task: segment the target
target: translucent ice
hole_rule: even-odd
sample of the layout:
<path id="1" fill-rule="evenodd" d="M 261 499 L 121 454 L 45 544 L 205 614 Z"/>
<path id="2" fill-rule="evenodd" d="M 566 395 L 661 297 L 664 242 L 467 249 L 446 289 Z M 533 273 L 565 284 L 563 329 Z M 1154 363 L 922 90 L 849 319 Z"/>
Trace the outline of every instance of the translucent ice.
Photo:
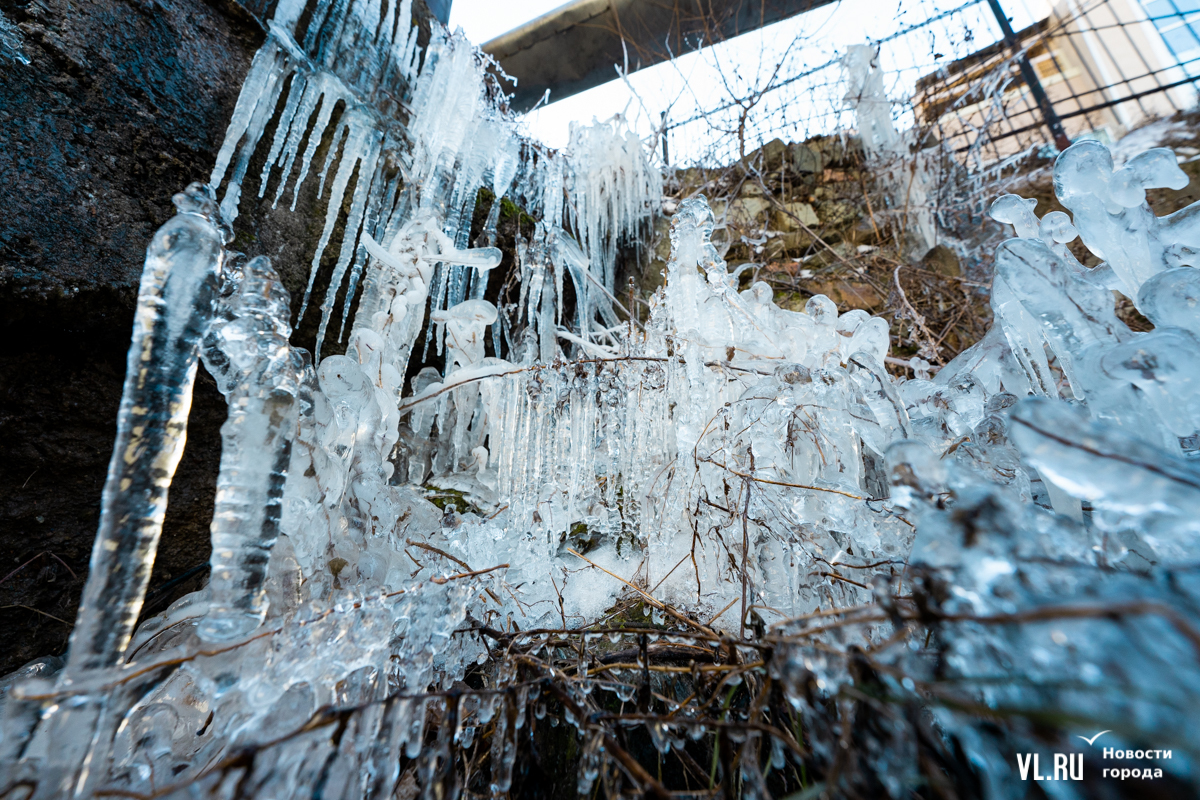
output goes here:
<path id="1" fill-rule="evenodd" d="M 933 211 L 934 189 L 932 159 L 919 152 L 915 156 L 910 152 L 913 148 L 912 135 L 897 132 L 893 118 L 893 104 L 886 94 L 878 47 L 869 44 L 849 46 L 842 62 L 847 92 L 845 102 L 854 111 L 859 135 L 876 180 L 889 191 L 892 213 L 914 238 L 918 255 L 922 255 L 937 242 Z"/>
<path id="2" fill-rule="evenodd" d="M 266 573 L 271 550 L 278 536 L 284 488 L 297 421 L 301 355 L 289 347 L 289 296 L 265 256 L 249 260 L 229 298 L 224 301 L 205 339 L 204 362 L 225 395 L 230 414 L 222 430 L 222 459 L 212 523 L 213 558 L 209 589 L 210 608 L 198 631 L 208 641 L 229 641 L 245 635 L 261 622 L 266 612 Z"/>
<path id="3" fill-rule="evenodd" d="M 1134 515 L 1150 513 L 1185 514 L 1200 501 L 1200 473 L 1189 465 L 1175 461 L 1136 438 L 1088 421 L 1086 416 L 1064 404 L 1044 399 L 1031 399 L 1019 406 L 1013 416 L 1012 438 L 1032 464 L 1068 493 L 1098 505 Z"/>
<path id="4" fill-rule="evenodd" d="M 138 618 L 153 565 L 164 518 L 171 479 L 182 455 L 201 341 L 212 319 L 225 256 L 224 246 L 231 237 L 209 188 L 194 183 L 173 199 L 179 213 L 155 233 L 147 252 L 139 294 L 114 447 L 101 506 L 101 517 L 77 623 L 72 634 L 68 669 L 92 669 L 120 664 Z"/>
<path id="5" fill-rule="evenodd" d="M 585 647 L 598 620 L 681 639 L 691 666 L 666 668 L 679 689 L 714 668 L 730 688 L 767 682 L 782 694 L 768 712 L 804 731 L 805 757 L 824 768 L 851 751 L 866 782 L 831 789 L 864 797 L 922 792 L 917 744 L 902 720 L 936 718 L 937 736 L 961 749 L 989 796 L 1010 796 L 1020 784 L 1011 755 L 1087 719 L 1134 743 L 1197 741 L 1200 700 L 1194 616 L 1200 410 L 1200 309 L 1193 208 L 1159 219 L 1143 204 L 1146 187 L 1180 185 L 1172 159 L 1153 151 L 1116 170 L 1100 144 L 1081 142 L 1060 156 L 1055 183 L 1069 214 L 1036 215 L 1031 201 L 1002 196 L 992 210 L 1018 234 L 996 250 L 992 331 L 936 374 L 902 380 L 887 373 L 887 321 L 814 295 L 800 312 L 780 307 L 766 282 L 742 289 L 710 240 L 715 219 L 704 197 L 682 201 L 671 222 L 672 256 L 643 326 L 615 318 L 615 247 L 638 232 L 660 187 L 644 152 L 616 121 L 573 130 L 571 149 L 556 153 L 521 138 L 491 92 L 483 61 L 462 39 L 436 30 L 429 50 L 417 53 L 408 4 L 288 2 L 279 5 L 269 39 L 250 71 L 214 175 L 231 216 L 270 116 L 280 112 L 263 174 L 295 188 L 316 170 L 329 203 L 321 248 L 333 246 L 340 211 L 348 221 L 321 314 L 324 333 L 339 285 L 363 287 L 357 309 L 343 304 L 347 350 L 314 362 L 288 344 L 287 296 L 266 259 L 225 263 L 227 236 L 212 189 L 193 185 L 148 250 L 116 442 L 93 564 L 65 670 L 45 659 L 0 682 L 0 787 L 47 797 L 90 794 L 254 796 L 450 796 L 460 747 L 491 756 L 478 785 L 510 793 L 518 753 L 546 713 L 545 688 L 581 736 L 581 787 L 618 773 L 598 694 L 658 704 Z M 192 380 L 200 352 L 229 403 L 214 516 L 211 581 L 134 630 L 183 437 Z M 500 310 L 482 295 L 501 251 L 467 247 L 476 191 L 487 185 L 496 197 L 483 232 L 488 243 L 505 193 L 541 219 L 517 246 L 517 304 Z M 790 757 L 758 726 L 739 729 L 740 701 L 722 708 L 721 736 L 749 748 L 738 778 L 749 794 Z M 661 754 L 687 746 L 676 725 L 704 726 L 693 698 L 646 729 Z M 876 67 L 858 64 L 861 129 L 884 114 Z M 1136 334 L 1116 318 L 1113 287 L 1135 299 L 1156 330 Z M 1077 235 L 1109 264 L 1087 270 L 1066 247 Z M 330 134 L 339 153 L 311 165 L 336 103 L 344 108 Z M 870 726 L 837 716 L 857 697 L 870 698 Z M 649 634 L 630 660 L 649 673 Z M 411 365 L 413 349 L 427 343 L 437 362 Z"/>
<path id="6" fill-rule="evenodd" d="M 1171 151 L 1159 148 L 1139 155 L 1115 172 L 1111 155 L 1105 146 L 1095 141 L 1081 141 L 1064 151 L 1055 165 L 1054 182 L 1056 195 L 1074 216 L 1074 224 L 1085 244 L 1111 267 L 1121 283 L 1125 294 L 1135 301 L 1142 283 L 1167 266 L 1167 246 L 1174 244 L 1180 217 L 1157 218 L 1145 203 L 1145 190 L 1164 187 L 1178 189 L 1187 185 L 1188 178 L 1178 166 Z"/>

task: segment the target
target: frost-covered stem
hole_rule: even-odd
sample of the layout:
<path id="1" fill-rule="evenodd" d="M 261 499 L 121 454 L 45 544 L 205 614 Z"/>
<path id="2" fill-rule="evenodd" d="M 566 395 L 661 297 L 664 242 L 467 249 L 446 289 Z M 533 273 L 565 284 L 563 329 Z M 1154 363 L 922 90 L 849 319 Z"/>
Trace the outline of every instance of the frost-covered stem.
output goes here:
<path id="1" fill-rule="evenodd" d="M 90 571 L 70 643 L 69 667 L 74 670 L 109 667 L 121 662 L 142 606 L 164 520 L 170 484 L 183 451 L 201 338 L 210 324 L 229 231 L 222 224 L 212 189 L 196 182 L 173 198 L 179 213 L 158 230 L 149 245 L 141 282 L 114 447 L 102 496 L 101 519 L 90 562 Z"/>
<path id="2" fill-rule="evenodd" d="M 745 498 L 742 514 L 742 542 L 741 565 L 741 607 L 739 629 L 739 636 L 745 639 L 745 632 L 747 608 L 749 543 L 748 525 L 751 485 L 750 479 L 746 479 L 744 484 Z M 750 463 L 750 474 L 753 475 L 755 468 L 753 448 L 747 450 Z"/>
<path id="3" fill-rule="evenodd" d="M 229 414 L 222 428 L 222 456 L 211 530 L 212 544 L 209 612 L 198 628 L 200 637 L 208 641 L 228 641 L 250 632 L 262 622 L 267 610 L 265 584 L 270 553 L 279 534 L 284 487 L 298 420 L 298 398 L 301 365 L 299 353 L 289 348 L 288 295 L 268 259 L 261 257 L 248 262 L 238 291 L 225 303 L 205 343 L 204 360 L 228 400 Z"/>

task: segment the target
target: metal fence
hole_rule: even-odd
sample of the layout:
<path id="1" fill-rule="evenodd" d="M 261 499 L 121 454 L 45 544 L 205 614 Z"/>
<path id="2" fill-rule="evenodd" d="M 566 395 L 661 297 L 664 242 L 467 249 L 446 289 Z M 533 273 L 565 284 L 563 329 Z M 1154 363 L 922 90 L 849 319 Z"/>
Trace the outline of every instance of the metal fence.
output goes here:
<path id="1" fill-rule="evenodd" d="M 721 66 L 719 45 L 709 57 L 721 77 L 714 91 L 675 104 L 663 121 L 664 158 L 675 165 L 728 163 L 777 137 L 789 142 L 856 128 L 857 122 L 848 94 L 845 53 L 856 38 L 874 46 L 896 130 L 902 131 L 917 148 L 939 143 L 971 171 L 991 168 L 1042 146 L 1088 136 L 1111 142 L 1146 121 L 1193 107 L 1198 97 L 1193 84 L 1200 79 L 1200 0 L 956 0 L 907 0 L 897 6 L 875 0 L 844 0 L 825 12 L 818 10 L 764 32 L 786 41 L 763 55 L 755 81 Z"/>

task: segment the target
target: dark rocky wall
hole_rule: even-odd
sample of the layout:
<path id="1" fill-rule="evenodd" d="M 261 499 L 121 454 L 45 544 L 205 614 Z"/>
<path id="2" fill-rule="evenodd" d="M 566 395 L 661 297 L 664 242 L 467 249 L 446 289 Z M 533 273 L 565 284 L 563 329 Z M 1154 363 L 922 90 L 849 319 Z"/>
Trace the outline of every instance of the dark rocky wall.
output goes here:
<path id="1" fill-rule="evenodd" d="M 16 42 L 0 41 L 0 323 L 4 345 L 0 349 L 0 632 L 0 676 L 34 657 L 63 654 L 86 575 L 115 428 L 135 300 L 146 246 L 154 230 L 175 213 L 169 198 L 193 180 L 207 180 L 252 57 L 261 44 L 273 1 L 183 0 L 0 0 L 0 35 L 15 27 Z M 210 377 L 201 368 L 194 397 L 186 449 L 170 493 L 168 512 L 144 614 L 157 611 L 203 582 L 225 404 Z M 274 258 L 297 307 L 325 215 L 312 180 L 300 192 L 297 214 L 287 210 L 290 191 L 277 211 L 245 199 L 233 247 Z M 422 46 L 428 40 L 430 15 L 423 1 L 413 4 Z M 312 312 L 300 327 L 297 344 L 311 348 L 315 319 Z M 341 226 L 325 257 L 335 259 Z M 251 163 L 251 176 L 261 170 L 262 154 Z M 259 187 L 247 184 L 247 199 Z"/>
<path id="2" fill-rule="evenodd" d="M 263 41 L 275 0 L 4 0 L 0 0 L 0 342 L 0 633 L 0 676 L 34 657 L 63 654 L 86 575 L 113 438 L 138 284 L 149 237 L 175 212 L 169 198 L 190 182 L 208 179 L 251 59 Z M 204 581 L 225 403 L 202 368 L 197 380 L 185 452 L 171 489 L 167 516 L 144 614 L 157 612 Z M 293 214 L 290 189 L 277 210 L 255 202 L 264 153 L 252 162 L 233 248 L 273 259 L 298 308 L 326 211 L 312 180 L 302 188 Z M 423 0 L 415 0 L 413 14 L 422 47 L 429 41 L 431 15 Z M 293 341 L 312 349 L 317 314 L 311 308 Z M 322 264 L 336 260 L 343 223 L 339 224 Z M 332 137 L 328 127 L 315 161 L 321 164 Z M 317 282 L 314 307 L 328 282 L 327 271 Z M 323 352 L 338 352 L 343 346 L 332 342 Z"/>
<path id="3" fill-rule="evenodd" d="M 146 245 L 155 229 L 174 213 L 169 197 L 189 182 L 207 178 L 248 66 L 264 35 L 256 20 L 236 5 L 205 4 L 199 0 L 0 0 L 0 12 L 18 28 L 21 50 L 30 63 L 0 58 L 0 323 L 4 345 L 0 349 L 0 631 L 0 675 L 34 657 L 63 653 L 81 592 L 99 513 L 99 500 L 114 436 L 133 310 Z M 197 384 L 186 452 L 178 472 L 151 589 L 205 561 L 225 402 L 204 373 Z"/>

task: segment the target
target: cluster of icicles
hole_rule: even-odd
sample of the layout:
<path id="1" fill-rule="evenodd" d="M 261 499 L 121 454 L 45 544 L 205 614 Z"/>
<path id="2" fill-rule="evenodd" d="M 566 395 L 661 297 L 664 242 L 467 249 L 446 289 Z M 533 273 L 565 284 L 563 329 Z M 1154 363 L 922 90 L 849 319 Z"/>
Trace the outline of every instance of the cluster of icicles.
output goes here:
<path id="1" fill-rule="evenodd" d="M 1169 150 L 1150 150 L 1117 170 L 1103 145 L 1083 141 L 1059 156 L 1054 188 L 1071 214 L 1033 215 L 1031 201 L 1001 197 L 992 213 L 1018 232 L 997 250 L 992 333 L 929 380 L 896 380 L 881 367 L 889 347 L 886 321 L 814 296 L 802 313 L 780 309 L 762 282 L 742 292 L 709 240 L 714 219 L 703 197 L 682 202 L 671 223 L 672 260 L 644 324 L 613 314 L 614 242 L 636 229 L 658 189 L 638 145 L 607 126 L 578 130 L 571 157 L 534 151 L 488 101 L 479 57 L 455 38 L 436 39 L 416 76 L 413 37 L 403 25 L 371 27 L 372 45 L 348 12 L 340 39 L 295 42 L 296 3 L 283 3 L 244 89 L 213 183 L 228 179 L 224 200 L 199 183 L 175 198 L 179 211 L 148 247 L 115 448 L 87 587 L 65 664 L 42 658 L 4 681 L 0 727 L 0 794 L 19 786 L 35 797 L 90 796 L 100 790 L 176 796 L 392 796 L 403 755 L 435 766 L 491 722 L 491 793 L 508 792 L 516 744 L 537 691 L 498 666 L 484 690 L 462 688 L 467 669 L 490 658 L 479 629 L 584 628 L 627 592 L 641 593 L 657 624 L 665 607 L 693 613 L 735 636 L 757 629 L 784 636 L 769 665 L 793 706 L 820 728 L 810 686 L 831 697 L 852 680 L 835 649 L 881 642 L 896 632 L 886 623 L 785 642 L 801 615 L 873 603 L 889 609 L 918 569 L 942 619 L 936 664 L 917 639 L 881 652 L 896 672 L 878 677 L 900 699 L 947 680 L 997 717 L 1029 710 L 1115 729 L 1111 742 L 1187 749 L 1200 738 L 1195 597 L 1200 473 L 1194 463 L 1200 419 L 1199 205 L 1159 219 L 1145 205 L 1145 190 L 1187 183 Z M 325 247 L 354 163 L 360 164 L 349 222 L 323 311 L 322 336 L 341 280 L 364 281 L 345 353 L 314 361 L 289 344 L 288 296 L 267 259 L 236 260 L 226 252 L 242 179 L 289 75 L 294 79 L 266 166 L 291 163 L 306 134 L 297 127 L 339 96 L 348 138 L 333 183 Z M 135 629 L 185 434 L 192 383 L 201 359 L 228 399 L 208 585 Z M 475 188 L 488 184 L 531 205 L 543 220 L 520 254 L 521 306 L 503 333 L 509 359 L 485 355 L 501 315 L 481 294 L 500 251 L 465 247 Z M 962 702 L 931 705 L 938 726 L 978 765 L 988 797 L 1014 794 L 1013 746 L 1047 747 L 1017 725 L 1001 737 Z M 897 737 L 875 766 L 895 797 L 916 786 L 915 744 Z M 389 80 L 413 81 L 405 140 L 380 122 Z M 1114 315 L 1113 289 L 1134 300 L 1156 330 L 1134 334 Z M 446 363 L 403 384 L 413 350 L 436 339 Z M 1061 604 L 1134 610 L 1057 618 L 1036 613 Z M 1065 247 L 1077 235 L 1105 264 L 1088 270 Z M 325 707 L 349 709 L 336 730 L 307 724 Z M 574 685 L 630 697 L 631 688 L 607 677 Z M 563 320 L 563 276 L 576 285 L 577 316 Z M 430 703 L 447 726 L 426 745 Z M 382 169 L 389 146 L 404 164 L 397 177 Z M 365 63 L 351 48 L 387 55 Z M 1008 614 L 1005 626 L 971 620 Z M 439 509 L 430 492 L 457 498 Z"/>

